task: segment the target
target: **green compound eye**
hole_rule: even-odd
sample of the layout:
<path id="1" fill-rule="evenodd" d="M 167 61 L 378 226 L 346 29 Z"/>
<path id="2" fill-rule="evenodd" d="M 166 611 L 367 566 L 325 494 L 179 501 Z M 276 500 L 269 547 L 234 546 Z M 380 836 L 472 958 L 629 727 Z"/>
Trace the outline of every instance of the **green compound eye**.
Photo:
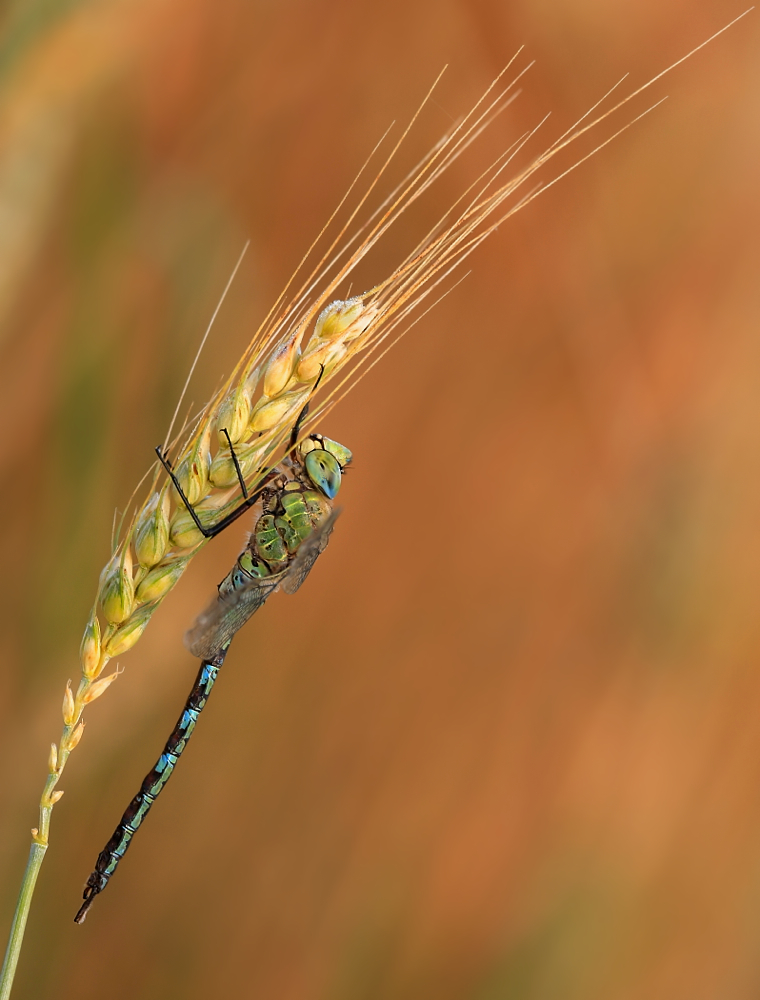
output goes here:
<path id="1" fill-rule="evenodd" d="M 337 459 L 342 469 L 352 461 L 352 454 L 350 450 L 334 440 L 324 437 L 321 438 L 322 447 Z"/>
<path id="2" fill-rule="evenodd" d="M 313 484 L 326 496 L 331 500 L 336 496 L 341 484 L 341 467 L 337 459 L 330 453 L 322 449 L 316 449 L 306 454 L 305 465 L 306 471 Z"/>

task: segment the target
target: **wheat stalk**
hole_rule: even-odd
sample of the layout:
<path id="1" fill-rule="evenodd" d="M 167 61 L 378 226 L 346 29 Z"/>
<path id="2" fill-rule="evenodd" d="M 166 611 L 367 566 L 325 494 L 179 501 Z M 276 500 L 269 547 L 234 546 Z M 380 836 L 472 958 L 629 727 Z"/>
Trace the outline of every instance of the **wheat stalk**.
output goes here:
<path id="1" fill-rule="evenodd" d="M 341 226 L 314 263 L 309 263 L 369 165 L 370 157 L 255 334 L 230 377 L 195 418 L 187 435 L 176 435 L 174 471 L 188 501 L 204 526 L 215 522 L 239 505 L 240 491 L 231 444 L 250 494 L 283 459 L 294 419 L 311 396 L 318 378 L 320 393 L 333 383 L 305 426 L 312 424 L 339 402 L 424 313 L 410 317 L 499 225 L 573 170 L 659 104 L 649 106 L 552 179 L 515 198 L 542 167 L 746 15 L 748 10 L 652 79 L 594 116 L 619 83 L 557 140 L 506 182 L 501 177 L 546 120 L 518 139 L 479 176 L 389 276 L 367 292 L 345 300 L 335 297 L 347 278 L 405 210 L 434 183 L 514 99 L 518 82 L 528 66 L 502 85 L 519 52 L 468 113 L 436 145 L 352 236 L 347 236 L 432 93 L 433 88 Z M 119 676 L 119 669 L 104 674 L 108 662 L 135 646 L 158 607 L 206 541 L 170 482 L 159 483 L 161 467 L 157 461 L 148 474 L 152 481 L 145 500 L 135 505 L 104 569 L 80 649 L 81 676 L 75 692 L 68 681 L 62 704 L 63 730 L 58 744 L 51 744 L 47 777 L 41 798 L 39 826 L 32 830 L 32 844 L 0 981 L 0 1000 L 9 996 L 35 882 L 48 844 L 51 813 L 64 792 L 57 788 L 69 756 L 83 738 L 83 709 L 104 694 Z"/>

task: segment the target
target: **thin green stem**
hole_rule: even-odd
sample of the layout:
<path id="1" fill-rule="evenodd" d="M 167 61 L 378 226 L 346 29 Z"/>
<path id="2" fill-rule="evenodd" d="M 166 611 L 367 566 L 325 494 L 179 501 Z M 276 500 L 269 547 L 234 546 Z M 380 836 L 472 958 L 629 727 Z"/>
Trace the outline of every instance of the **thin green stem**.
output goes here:
<path id="1" fill-rule="evenodd" d="M 39 828 L 32 829 L 32 844 L 17 903 L 0 977 L 0 1000 L 9 1000 L 12 988 L 38 874 L 48 846 L 52 809 L 64 793 L 56 788 L 72 750 L 77 746 L 84 728 L 81 718 L 84 707 L 104 692 L 116 675 L 109 678 L 97 679 L 110 658 L 101 648 L 98 634 L 96 659 L 81 679 L 76 696 L 71 692 L 71 681 L 67 685 L 63 706 L 64 725 L 59 745 L 52 744 L 48 761 L 48 773 L 40 801 Z M 110 637 L 110 625 L 105 636 Z"/>
<path id="2" fill-rule="evenodd" d="M 70 749 L 57 751 L 53 745 L 49 762 L 49 771 L 40 801 L 40 829 L 32 829 L 32 844 L 15 911 L 0 977 L 0 1000 L 9 1000 L 24 936 L 27 921 L 39 871 L 47 849 L 53 806 L 63 793 L 54 791 L 70 753 Z M 64 725 L 61 745 L 66 746 L 72 737 L 73 725 Z"/>
<path id="3" fill-rule="evenodd" d="M 39 871 L 47 849 L 47 840 L 40 842 L 38 833 L 33 840 L 19 895 L 0 977 L 0 1000 L 9 1000 L 25 931 L 26 924 Z"/>

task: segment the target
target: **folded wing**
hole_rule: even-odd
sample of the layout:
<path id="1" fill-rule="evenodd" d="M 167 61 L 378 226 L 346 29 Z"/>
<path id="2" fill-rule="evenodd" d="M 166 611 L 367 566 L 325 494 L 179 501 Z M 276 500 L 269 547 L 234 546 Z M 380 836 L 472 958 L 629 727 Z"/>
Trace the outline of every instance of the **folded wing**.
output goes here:
<path id="1" fill-rule="evenodd" d="M 292 561 L 285 570 L 267 577 L 260 578 L 224 597 L 218 596 L 197 619 L 185 636 L 185 645 L 194 656 L 204 660 L 210 660 L 222 649 L 230 643 L 235 634 L 263 604 L 281 584 L 285 593 L 294 594 L 305 580 L 317 559 L 326 547 L 340 511 L 335 509 L 300 546 Z"/>

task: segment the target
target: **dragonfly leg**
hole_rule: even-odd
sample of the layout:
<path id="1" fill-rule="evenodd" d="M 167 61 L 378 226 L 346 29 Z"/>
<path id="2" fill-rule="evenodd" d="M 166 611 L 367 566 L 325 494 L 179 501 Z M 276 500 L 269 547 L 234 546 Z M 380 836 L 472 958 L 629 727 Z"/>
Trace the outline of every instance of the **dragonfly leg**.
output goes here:
<path id="1" fill-rule="evenodd" d="M 238 460 L 227 429 L 223 427 L 222 432 L 226 436 L 244 499 L 240 506 L 216 524 L 209 527 L 203 525 L 197 513 L 189 502 L 170 464 L 159 445 L 155 450 L 158 457 L 200 533 L 207 539 L 211 539 L 231 524 L 247 510 L 255 504 L 266 488 L 266 483 L 275 474 L 274 469 L 266 476 L 264 486 L 249 496 Z M 294 424 L 287 449 L 292 450 L 296 445 L 302 424 L 308 413 L 310 400 L 303 407 Z M 316 390 L 325 372 L 325 366 L 321 365 L 319 375 L 310 394 L 310 398 Z"/>
<path id="2" fill-rule="evenodd" d="M 246 496 L 242 503 L 234 510 L 215 524 L 208 526 L 203 525 L 197 513 L 189 502 L 169 463 L 163 454 L 160 446 L 155 449 L 160 461 L 171 479 L 174 486 L 198 529 L 204 538 L 211 539 L 224 530 L 255 504 L 267 488 L 267 483 L 275 472 L 268 473 L 263 486 L 254 493 Z"/>
<path id="3" fill-rule="evenodd" d="M 231 455 L 244 499 L 248 499 L 248 492 L 241 470 L 238 459 L 235 453 L 227 428 L 222 428 L 222 432 L 227 439 Z"/>
<path id="4" fill-rule="evenodd" d="M 300 412 L 293 426 L 288 446 L 289 451 L 293 449 L 297 443 L 301 427 L 309 411 L 311 398 L 316 391 L 323 376 L 325 371 L 325 366 L 320 364 L 320 373 L 311 391 L 309 399 Z"/>
<path id="5" fill-rule="evenodd" d="M 159 459 L 165 470 L 170 477 L 174 486 L 192 518 L 196 526 L 204 537 L 209 538 L 213 537 L 209 529 L 203 526 L 198 515 L 189 502 L 184 493 L 181 486 L 168 461 L 162 451 L 161 446 L 157 446 L 155 451 Z"/>

